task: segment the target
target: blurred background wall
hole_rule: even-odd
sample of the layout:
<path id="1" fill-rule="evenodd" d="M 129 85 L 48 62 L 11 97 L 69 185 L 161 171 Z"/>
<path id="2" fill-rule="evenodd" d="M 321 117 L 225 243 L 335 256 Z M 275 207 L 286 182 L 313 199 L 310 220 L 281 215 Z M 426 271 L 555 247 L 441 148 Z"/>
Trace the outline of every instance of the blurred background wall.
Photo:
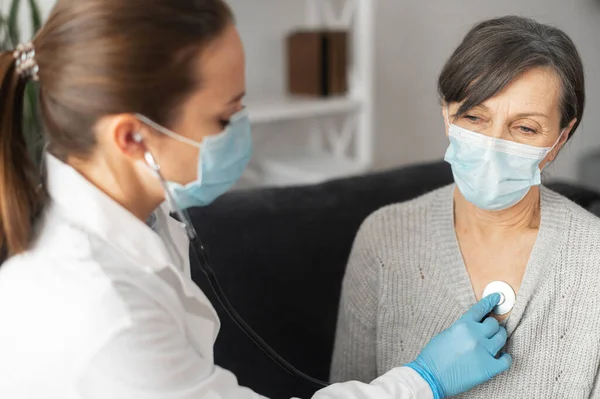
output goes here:
<path id="1" fill-rule="evenodd" d="M 587 106 L 584 118 L 576 135 L 549 171 L 551 177 L 572 180 L 578 180 L 577 166 L 582 156 L 591 151 L 600 150 L 600 0 L 505 0 L 501 1 L 481 0 L 432 0 L 422 1 L 374 0 L 374 102 L 373 157 L 375 170 L 442 158 L 447 145 L 436 90 L 436 78 L 443 64 L 469 28 L 483 19 L 510 14 L 527 16 L 559 27 L 568 33 L 577 45 L 585 64 L 587 83 Z M 236 13 L 240 30 L 247 49 L 248 65 L 248 90 L 251 97 L 276 96 L 285 92 L 285 55 L 284 38 L 292 26 L 303 20 L 305 14 L 303 0 L 228 0 Z M 55 0 L 38 0 L 45 16 Z M 23 27 L 27 27 L 27 13 L 22 13 Z M 275 130 L 279 131 L 287 129 L 279 125 Z M 8 0 L 1 4 L 6 11 Z"/>

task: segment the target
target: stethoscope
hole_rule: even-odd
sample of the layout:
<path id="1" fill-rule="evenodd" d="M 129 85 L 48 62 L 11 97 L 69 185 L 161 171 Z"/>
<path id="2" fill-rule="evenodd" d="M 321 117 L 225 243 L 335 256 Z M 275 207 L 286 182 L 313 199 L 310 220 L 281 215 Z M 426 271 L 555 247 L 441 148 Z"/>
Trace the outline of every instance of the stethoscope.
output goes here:
<path id="1" fill-rule="evenodd" d="M 306 374 L 299 370 L 287 361 L 265 342 L 247 323 L 239 314 L 229 301 L 226 295 L 221 287 L 208 259 L 205 249 L 192 224 L 187 212 L 180 208 L 174 198 L 170 189 L 161 174 L 160 167 L 148 150 L 145 154 L 146 163 L 150 166 L 159 179 L 169 202 L 174 212 L 178 218 L 184 225 L 189 239 L 192 252 L 198 263 L 202 271 L 207 278 L 210 286 L 220 303 L 228 315 L 241 331 L 262 351 L 276 364 L 291 375 L 308 384 L 316 388 L 322 388 L 328 386 L 329 384 L 314 378 Z"/>
<path id="2" fill-rule="evenodd" d="M 160 167 L 150 152 L 146 150 L 145 159 L 147 164 L 157 176 L 162 186 L 168 201 L 178 218 L 184 225 L 189 239 L 192 252 L 202 271 L 206 276 L 210 286 L 221 305 L 231 319 L 248 338 L 277 365 L 290 374 L 305 383 L 316 388 L 324 388 L 331 384 L 312 377 L 299 370 L 281 356 L 262 339 L 247 323 L 239 314 L 230 302 L 222 289 L 209 261 L 203 245 L 195 230 L 187 213 L 178 206 L 171 191 L 161 173 Z M 484 297 L 494 292 L 500 293 L 501 301 L 493 312 L 500 315 L 507 313 L 512 309 L 515 303 L 515 294 L 511 287 L 505 282 L 496 281 L 489 284 L 484 291 Z M 45 164 L 43 156 L 40 165 L 40 176 L 45 176 Z M 49 146 L 47 142 L 42 153 L 44 154 Z"/>

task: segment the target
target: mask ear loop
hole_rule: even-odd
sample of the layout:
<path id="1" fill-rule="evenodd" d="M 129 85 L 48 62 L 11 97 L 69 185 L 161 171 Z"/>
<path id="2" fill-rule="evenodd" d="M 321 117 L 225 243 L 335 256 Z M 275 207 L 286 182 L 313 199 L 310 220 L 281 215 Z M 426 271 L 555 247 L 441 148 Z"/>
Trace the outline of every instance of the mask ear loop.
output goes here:
<path id="1" fill-rule="evenodd" d="M 555 148 L 558 144 L 562 138 L 564 134 L 567 129 L 568 128 L 563 128 L 561 132 L 556 141 L 549 150 L 549 154 L 552 150 L 556 149 Z"/>
<path id="2" fill-rule="evenodd" d="M 165 195 L 171 207 L 180 220 L 184 225 L 190 241 L 196 238 L 197 234 L 186 211 L 185 211 L 178 205 L 174 195 L 171 190 L 171 189 L 162 175 L 160 166 L 156 161 L 150 151 L 146 149 L 144 156 L 146 163 L 157 176 L 165 193 Z M 133 138 L 136 143 L 143 143 L 143 136 L 138 132 L 135 132 Z"/>
<path id="3" fill-rule="evenodd" d="M 556 141 L 548 150 L 545 157 L 544 158 L 554 150 L 562 138 L 564 134 L 567 129 L 565 127 L 561 132 L 557 140 Z M 544 166 L 542 170 L 545 169 L 555 161 L 553 159 L 552 161 L 548 161 Z"/>
<path id="4" fill-rule="evenodd" d="M 150 119 L 140 114 L 136 114 L 136 117 L 142 122 L 146 124 L 157 131 L 166 135 L 174 139 L 199 149 L 202 148 L 202 143 L 197 142 L 173 132 L 160 125 L 156 123 Z"/>

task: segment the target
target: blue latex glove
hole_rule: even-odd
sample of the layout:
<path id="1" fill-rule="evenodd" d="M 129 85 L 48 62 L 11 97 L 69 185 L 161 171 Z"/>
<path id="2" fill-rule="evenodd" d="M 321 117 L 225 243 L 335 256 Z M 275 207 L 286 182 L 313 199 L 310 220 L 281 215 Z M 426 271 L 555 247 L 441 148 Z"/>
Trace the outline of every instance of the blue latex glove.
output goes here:
<path id="1" fill-rule="evenodd" d="M 500 326 L 496 319 L 489 317 L 482 321 L 500 301 L 500 294 L 492 294 L 475 305 L 448 329 L 435 336 L 412 363 L 405 365 L 412 368 L 424 378 L 430 384 L 435 399 L 442 399 L 463 393 L 507 370 L 512 364 L 512 357 L 504 352 L 499 358 L 495 357 L 504 346 L 507 338 L 506 328 Z"/>

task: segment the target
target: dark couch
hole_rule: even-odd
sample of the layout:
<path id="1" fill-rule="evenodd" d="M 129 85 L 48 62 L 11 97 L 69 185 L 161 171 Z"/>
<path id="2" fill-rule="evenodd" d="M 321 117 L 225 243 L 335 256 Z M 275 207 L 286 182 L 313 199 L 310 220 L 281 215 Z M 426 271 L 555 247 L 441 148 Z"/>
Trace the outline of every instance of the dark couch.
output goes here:
<path id="1" fill-rule="evenodd" d="M 346 263 L 356 231 L 367 216 L 382 206 L 411 199 L 452 182 L 452 175 L 447 163 L 437 162 L 380 173 L 334 181 L 315 186 L 280 188 L 233 192 L 221 198 L 209 207 L 194 209 L 190 213 L 195 226 L 206 247 L 213 266 L 224 290 L 241 315 L 272 347 L 301 370 L 319 379 L 327 380 L 332 352 L 340 289 Z M 276 366 L 246 338 L 228 318 L 212 293 L 197 265 L 192 263 L 192 277 L 213 302 L 223 323 L 215 350 L 215 360 L 217 364 L 233 371 L 241 383 L 270 398 L 310 397 L 315 390 L 294 379 Z M 549 186 L 587 208 L 600 209 L 600 194 L 567 184 L 557 183 Z"/>

